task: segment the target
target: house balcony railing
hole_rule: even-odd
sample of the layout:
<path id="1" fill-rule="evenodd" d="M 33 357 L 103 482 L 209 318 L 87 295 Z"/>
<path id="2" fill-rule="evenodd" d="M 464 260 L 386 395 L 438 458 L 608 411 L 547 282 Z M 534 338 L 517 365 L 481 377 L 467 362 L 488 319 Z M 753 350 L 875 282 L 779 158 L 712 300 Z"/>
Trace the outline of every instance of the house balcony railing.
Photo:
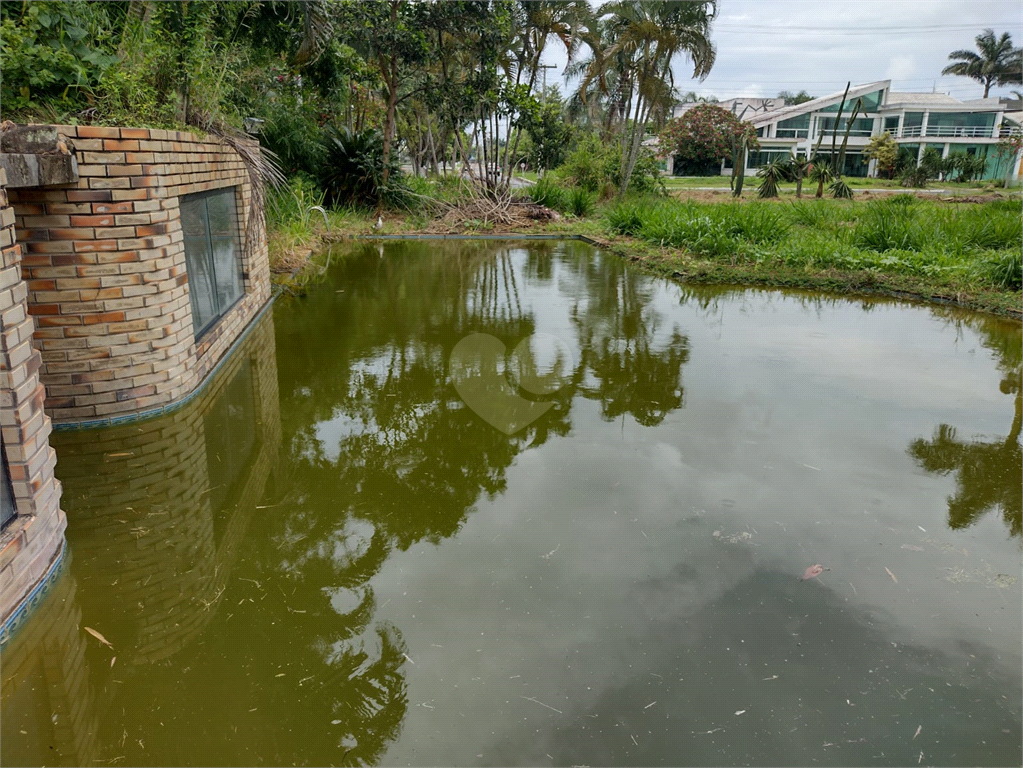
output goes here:
<path id="1" fill-rule="evenodd" d="M 896 138 L 914 138 L 923 137 L 946 138 L 996 138 L 1010 135 L 1012 128 L 1008 126 L 993 127 L 985 126 L 929 126 L 925 129 L 921 126 L 907 126 L 897 133 Z"/>

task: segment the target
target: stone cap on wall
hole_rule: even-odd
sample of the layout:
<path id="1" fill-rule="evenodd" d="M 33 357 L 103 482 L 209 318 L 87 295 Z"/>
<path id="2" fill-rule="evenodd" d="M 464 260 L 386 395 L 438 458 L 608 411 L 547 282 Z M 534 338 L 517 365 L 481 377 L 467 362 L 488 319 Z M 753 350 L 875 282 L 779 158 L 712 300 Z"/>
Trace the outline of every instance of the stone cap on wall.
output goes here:
<path id="1" fill-rule="evenodd" d="M 76 183 L 79 178 L 73 142 L 55 127 L 39 125 L 13 126 L 9 122 L 0 135 L 0 167 L 6 171 L 7 179 L 6 187 L 22 188 L 56 186 Z"/>

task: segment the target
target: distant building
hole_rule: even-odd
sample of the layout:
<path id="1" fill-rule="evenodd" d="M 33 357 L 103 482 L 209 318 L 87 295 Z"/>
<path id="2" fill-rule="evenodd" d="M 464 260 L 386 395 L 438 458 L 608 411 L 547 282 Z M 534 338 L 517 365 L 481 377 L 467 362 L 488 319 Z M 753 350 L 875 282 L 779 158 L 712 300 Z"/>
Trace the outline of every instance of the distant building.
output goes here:
<path id="1" fill-rule="evenodd" d="M 876 175 L 876 163 L 865 156 L 864 150 L 871 137 L 887 131 L 901 146 L 914 151 L 919 159 L 927 147 L 934 147 L 944 156 L 957 151 L 987 158 L 983 179 L 1005 178 L 1011 174 L 1018 184 L 1021 158 L 1008 158 L 995 152 L 999 139 L 1020 128 L 1021 103 L 1017 100 L 992 98 L 961 101 L 945 94 L 894 92 L 890 90 L 891 80 L 885 80 L 850 87 L 838 126 L 836 148 L 840 146 L 857 100 L 863 105 L 850 129 L 843 171 L 846 176 L 861 177 Z M 737 98 L 717 103 L 756 127 L 762 149 L 747 155 L 747 174 L 755 174 L 758 168 L 773 160 L 787 158 L 795 154 L 810 156 L 823 134 L 819 152 L 826 157 L 830 154 L 832 134 L 843 97 L 843 90 L 797 105 L 785 106 L 782 99 Z M 680 115 L 699 104 L 684 104 L 676 107 L 675 116 Z M 722 164 L 722 173 L 731 173 L 730 168 Z"/>

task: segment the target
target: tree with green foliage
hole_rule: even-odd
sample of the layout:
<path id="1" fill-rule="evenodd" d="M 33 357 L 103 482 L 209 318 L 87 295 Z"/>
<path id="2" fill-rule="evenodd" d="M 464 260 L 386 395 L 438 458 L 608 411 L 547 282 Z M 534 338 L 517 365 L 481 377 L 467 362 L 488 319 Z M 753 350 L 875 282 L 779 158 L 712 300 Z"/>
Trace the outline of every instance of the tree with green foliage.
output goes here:
<path id="1" fill-rule="evenodd" d="M 864 152 L 867 157 L 876 161 L 878 171 L 887 174 L 888 178 L 892 178 L 895 172 L 899 149 L 897 142 L 893 139 L 888 131 L 884 131 L 881 135 L 871 137 L 866 146 Z"/>
<path id="2" fill-rule="evenodd" d="M 591 85 L 606 91 L 610 75 L 616 83 L 619 96 L 624 102 L 620 139 L 621 153 L 621 184 L 618 194 L 623 194 L 628 187 L 648 121 L 659 112 L 666 113 L 673 104 L 674 76 L 672 66 L 677 57 L 685 55 L 693 64 L 693 76 L 702 80 L 709 74 L 716 57 L 716 51 L 710 39 L 710 25 L 717 12 L 716 0 L 681 2 L 677 0 L 617 0 L 601 5 L 597 12 L 604 22 L 602 39 L 594 42 L 591 38 L 594 55 L 579 87 L 584 94 Z"/>
<path id="3" fill-rule="evenodd" d="M 660 134 L 660 145 L 662 154 L 671 154 L 692 166 L 712 168 L 723 160 L 732 158 L 734 142 L 745 136 L 747 149 L 755 151 L 760 148 L 755 127 L 747 121 L 742 121 L 731 112 L 713 104 L 703 104 L 686 111 L 682 116 L 669 122 Z"/>
<path id="4" fill-rule="evenodd" d="M 409 77 L 409 70 L 425 65 L 430 53 L 430 48 L 424 29 L 424 16 L 428 9 L 423 5 L 405 0 L 381 0 L 377 2 L 346 2 L 338 11 L 338 22 L 345 31 L 346 38 L 377 70 L 384 88 L 385 114 L 382 130 L 382 177 L 379 187 L 378 212 L 383 204 L 383 195 L 387 188 L 392 168 L 390 160 L 396 120 L 396 112 L 400 90 Z"/>
<path id="5" fill-rule="evenodd" d="M 787 167 L 787 175 L 795 181 L 796 185 L 796 197 L 801 199 L 802 185 L 803 181 L 807 174 L 810 167 L 810 162 L 807 157 L 793 150 L 793 154 L 786 163 Z"/>
<path id="6" fill-rule="evenodd" d="M 541 171 L 547 171 L 560 166 L 567 154 L 573 133 L 573 126 L 565 119 L 562 102 L 556 88 L 554 93 L 545 97 L 543 101 L 530 105 L 523 114 L 520 123 L 529 136 L 531 147 L 529 158 L 530 165 Z"/>
<path id="7" fill-rule="evenodd" d="M 815 97 L 811 95 L 805 90 L 801 90 L 795 94 L 786 90 L 784 90 L 778 93 L 777 98 L 782 99 L 785 106 L 797 105 L 812 101 Z"/>
<path id="8" fill-rule="evenodd" d="M 1010 33 L 1006 32 L 997 38 L 993 29 L 987 29 L 975 38 L 977 51 L 957 50 L 950 53 L 948 58 L 955 62 L 942 69 L 942 75 L 953 75 L 969 77 L 984 85 L 983 98 L 988 98 L 990 87 L 1023 83 L 1023 49 L 1013 47 Z"/>

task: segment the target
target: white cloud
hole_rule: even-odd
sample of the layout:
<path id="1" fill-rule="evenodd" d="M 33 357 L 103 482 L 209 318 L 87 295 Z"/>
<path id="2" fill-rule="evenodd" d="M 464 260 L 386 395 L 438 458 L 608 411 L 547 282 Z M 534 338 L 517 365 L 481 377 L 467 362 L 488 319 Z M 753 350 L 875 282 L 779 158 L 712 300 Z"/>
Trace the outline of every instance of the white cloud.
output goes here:
<path id="1" fill-rule="evenodd" d="M 692 65 L 680 58 L 675 65 L 676 83 L 681 92 L 693 91 L 725 98 L 740 95 L 752 96 L 751 88 L 758 88 L 758 95 L 773 95 L 781 90 L 806 90 L 817 97 L 842 90 L 847 82 L 862 83 L 891 78 L 895 90 L 931 92 L 936 80 L 937 90 L 964 99 L 981 97 L 983 87 L 968 78 L 940 76 L 952 49 L 974 49 L 974 38 L 986 28 L 1011 32 L 1015 45 L 1023 45 L 1023 26 L 1017 0 L 897 0 L 859 0 L 840 4 L 791 0 L 721 0 L 721 13 L 711 33 L 718 50 L 717 61 L 709 77 L 702 82 L 691 79 Z M 564 67 L 565 51 L 553 42 L 546 61 Z M 1009 88 L 995 89 L 991 95 L 1008 95 Z"/>
<path id="2" fill-rule="evenodd" d="M 895 80 L 910 80 L 917 71 L 914 56 L 901 55 L 892 57 L 887 70 L 886 77 Z"/>

